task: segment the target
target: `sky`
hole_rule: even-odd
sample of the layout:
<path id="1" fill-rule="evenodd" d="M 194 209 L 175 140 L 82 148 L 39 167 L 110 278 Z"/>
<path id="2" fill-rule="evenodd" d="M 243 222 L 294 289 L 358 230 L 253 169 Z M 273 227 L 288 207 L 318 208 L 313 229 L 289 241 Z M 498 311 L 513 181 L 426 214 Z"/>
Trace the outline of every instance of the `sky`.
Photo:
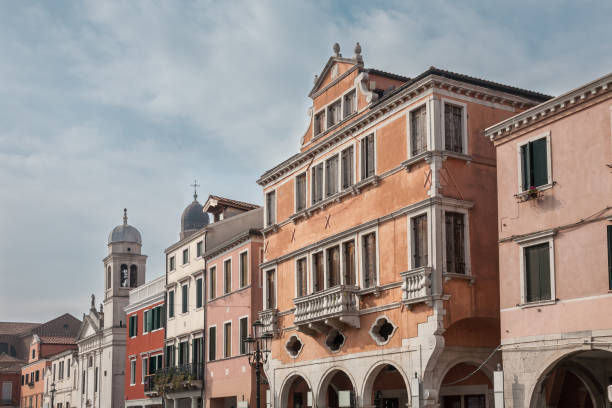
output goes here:
<path id="1" fill-rule="evenodd" d="M 197 178 L 201 201 L 211 194 L 262 204 L 262 191 L 255 181 L 262 173 L 297 152 L 301 137 L 307 128 L 310 87 L 332 53 L 333 42 L 339 42 L 343 55 L 351 57 L 356 42 L 361 43 L 365 66 L 413 77 L 433 66 L 554 95 L 559 94 L 612 71 L 612 1 L 482 1 L 243 1 L 88 1 L 0 2 L 0 265 L 0 321 L 45 321 L 67 312 L 79 318 L 88 310 L 91 293 L 100 301 L 103 289 L 103 265 L 109 232 L 122 221 L 122 208 L 128 208 L 129 223 L 141 231 L 149 281 L 164 274 L 164 249 L 178 240 L 182 209 L 192 201 L 192 181 Z"/>

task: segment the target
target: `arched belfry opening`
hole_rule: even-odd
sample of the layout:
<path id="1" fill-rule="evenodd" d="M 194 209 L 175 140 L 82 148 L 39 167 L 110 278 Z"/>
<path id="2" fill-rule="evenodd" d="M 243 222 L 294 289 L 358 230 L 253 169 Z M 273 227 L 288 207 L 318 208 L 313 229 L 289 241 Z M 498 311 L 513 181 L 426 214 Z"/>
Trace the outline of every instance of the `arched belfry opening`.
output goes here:
<path id="1" fill-rule="evenodd" d="M 129 280 L 128 271 L 128 267 L 125 263 L 120 266 L 120 287 L 128 287 Z"/>
<path id="2" fill-rule="evenodd" d="M 132 264 L 130 267 L 130 283 L 128 287 L 133 288 L 138 286 L 138 269 L 136 265 Z"/>

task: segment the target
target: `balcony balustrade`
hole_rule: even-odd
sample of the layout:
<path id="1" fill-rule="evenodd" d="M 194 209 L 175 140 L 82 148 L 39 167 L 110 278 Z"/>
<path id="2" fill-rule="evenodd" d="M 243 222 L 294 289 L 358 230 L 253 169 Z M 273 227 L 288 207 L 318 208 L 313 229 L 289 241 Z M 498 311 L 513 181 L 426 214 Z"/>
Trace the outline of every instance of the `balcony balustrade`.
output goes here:
<path id="1" fill-rule="evenodd" d="M 332 328 L 340 330 L 346 325 L 356 328 L 360 328 L 359 309 L 359 288 L 354 286 L 347 286 L 339 285 L 302 297 L 293 299 L 295 305 L 294 318 L 294 322 L 300 330 L 306 332 L 314 330 L 320 333 L 325 333 Z"/>
<path id="2" fill-rule="evenodd" d="M 262 332 L 272 334 L 274 335 L 278 333 L 278 309 L 268 309 L 259 312 L 259 319 L 263 325 Z"/>
<path id="3" fill-rule="evenodd" d="M 409 306 L 417 303 L 424 302 L 430 304 L 432 299 L 431 292 L 431 277 L 432 267 L 422 267 L 416 269 L 401 273 L 402 281 L 402 301 L 404 304 Z"/>
<path id="4" fill-rule="evenodd" d="M 202 387 L 203 367 L 203 363 L 195 363 L 191 364 L 187 364 L 171 367 L 166 367 L 156 371 L 155 375 L 151 376 L 151 381 L 150 389 L 158 393 L 166 394 L 167 393 L 180 392 L 191 389 L 198 389 Z M 148 387 L 145 382 L 145 393 Z"/>

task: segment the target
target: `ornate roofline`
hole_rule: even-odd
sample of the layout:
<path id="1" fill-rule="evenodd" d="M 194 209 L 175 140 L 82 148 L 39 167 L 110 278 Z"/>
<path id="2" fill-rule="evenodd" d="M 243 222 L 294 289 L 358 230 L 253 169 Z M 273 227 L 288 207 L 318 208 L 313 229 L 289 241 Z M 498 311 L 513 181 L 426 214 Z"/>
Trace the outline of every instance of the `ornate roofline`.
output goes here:
<path id="1" fill-rule="evenodd" d="M 595 97 L 604 93 L 612 88 L 612 73 L 606 75 L 538 105 L 485 129 L 485 136 L 487 136 L 492 140 L 498 140 L 528 126 L 539 122 L 561 112 L 593 99 Z"/>
<path id="2" fill-rule="evenodd" d="M 348 138 L 379 118 L 398 107 L 414 99 L 431 88 L 445 90 L 489 102 L 505 104 L 522 108 L 537 103 L 536 98 L 545 100 L 548 96 L 524 90 L 525 95 L 516 95 L 509 92 L 515 90 L 524 91 L 509 86 L 505 92 L 502 85 L 486 81 L 481 81 L 477 79 L 432 68 L 398 88 L 397 90 L 370 104 L 369 111 L 359 118 L 334 132 L 303 152 L 297 154 L 266 172 L 257 180 L 258 184 L 264 187 L 296 168 L 311 160 L 320 153 Z M 472 78 L 468 83 L 465 78 Z M 528 97 L 530 93 L 534 97 Z"/>

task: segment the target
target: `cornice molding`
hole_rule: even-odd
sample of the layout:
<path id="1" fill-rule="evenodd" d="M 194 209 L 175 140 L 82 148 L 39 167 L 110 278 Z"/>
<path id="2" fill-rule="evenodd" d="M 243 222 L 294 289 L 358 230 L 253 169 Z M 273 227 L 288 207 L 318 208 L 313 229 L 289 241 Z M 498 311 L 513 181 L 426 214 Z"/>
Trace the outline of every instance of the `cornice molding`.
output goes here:
<path id="1" fill-rule="evenodd" d="M 542 103 L 497 124 L 485 129 L 485 135 L 493 141 L 506 137 L 528 126 L 539 123 L 553 116 L 583 104 L 594 99 L 594 98 L 607 93 L 612 89 L 612 73 L 609 74 L 543 103 Z"/>

